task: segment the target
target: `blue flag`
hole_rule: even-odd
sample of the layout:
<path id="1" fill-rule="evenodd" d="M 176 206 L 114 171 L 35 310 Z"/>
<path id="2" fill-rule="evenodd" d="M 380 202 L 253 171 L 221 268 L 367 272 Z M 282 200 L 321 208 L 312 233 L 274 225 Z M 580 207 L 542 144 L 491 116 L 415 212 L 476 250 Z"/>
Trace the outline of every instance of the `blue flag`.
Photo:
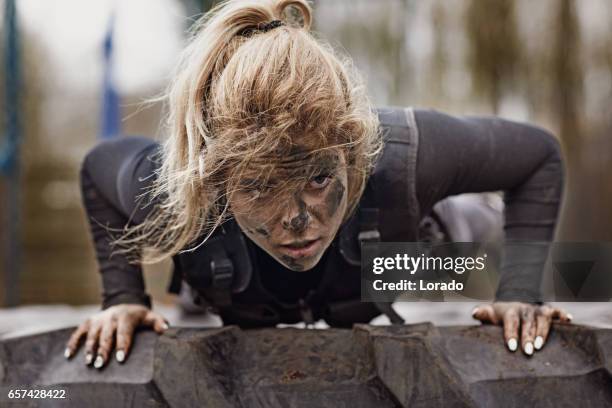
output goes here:
<path id="1" fill-rule="evenodd" d="M 99 137 L 104 139 L 118 136 L 121 132 L 120 98 L 115 88 L 113 78 L 113 42 L 114 20 L 114 15 L 111 16 L 107 32 L 105 36 L 103 47 L 104 62 L 104 66 L 102 112 L 100 132 Z"/>

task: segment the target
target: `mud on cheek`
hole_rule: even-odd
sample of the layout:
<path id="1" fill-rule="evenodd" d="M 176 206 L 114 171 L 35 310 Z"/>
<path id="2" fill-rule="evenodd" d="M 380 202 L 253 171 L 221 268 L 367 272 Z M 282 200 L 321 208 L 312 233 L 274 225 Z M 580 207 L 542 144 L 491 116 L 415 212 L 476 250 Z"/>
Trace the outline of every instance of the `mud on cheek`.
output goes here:
<path id="1" fill-rule="evenodd" d="M 259 236 L 265 238 L 269 238 L 270 234 L 268 228 L 264 224 L 255 222 L 250 222 L 247 220 L 242 222 L 242 227 L 246 233 L 252 236 Z"/>
<path id="2" fill-rule="evenodd" d="M 341 181 L 336 179 L 330 187 L 330 190 L 325 199 L 325 205 L 327 210 L 327 214 L 330 218 L 335 215 L 343 200 L 346 188 Z"/>
<path id="3" fill-rule="evenodd" d="M 271 235 L 270 234 L 266 227 L 262 225 L 262 226 L 255 228 L 255 232 L 261 236 L 267 238 Z"/>

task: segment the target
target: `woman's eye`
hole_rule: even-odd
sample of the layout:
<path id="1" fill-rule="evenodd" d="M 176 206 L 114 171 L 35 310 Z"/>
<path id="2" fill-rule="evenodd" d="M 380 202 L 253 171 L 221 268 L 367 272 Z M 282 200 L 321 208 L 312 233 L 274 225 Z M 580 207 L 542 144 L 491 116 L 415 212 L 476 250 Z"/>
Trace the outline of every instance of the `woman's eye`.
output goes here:
<path id="1" fill-rule="evenodd" d="M 309 184 L 311 188 L 320 189 L 321 189 L 327 186 L 331 180 L 331 175 L 325 174 L 321 175 L 316 176 L 310 180 Z"/>

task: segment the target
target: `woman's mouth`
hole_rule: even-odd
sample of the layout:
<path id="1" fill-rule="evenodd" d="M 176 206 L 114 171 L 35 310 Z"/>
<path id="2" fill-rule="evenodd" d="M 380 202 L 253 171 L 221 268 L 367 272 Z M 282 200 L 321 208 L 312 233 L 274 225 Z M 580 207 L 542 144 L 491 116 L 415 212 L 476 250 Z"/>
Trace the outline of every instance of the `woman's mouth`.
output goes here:
<path id="1" fill-rule="evenodd" d="M 293 258 L 301 258 L 313 256 L 318 251 L 321 241 L 320 237 L 312 240 L 308 240 L 294 241 L 287 244 L 279 245 L 280 248 L 284 253 Z"/>

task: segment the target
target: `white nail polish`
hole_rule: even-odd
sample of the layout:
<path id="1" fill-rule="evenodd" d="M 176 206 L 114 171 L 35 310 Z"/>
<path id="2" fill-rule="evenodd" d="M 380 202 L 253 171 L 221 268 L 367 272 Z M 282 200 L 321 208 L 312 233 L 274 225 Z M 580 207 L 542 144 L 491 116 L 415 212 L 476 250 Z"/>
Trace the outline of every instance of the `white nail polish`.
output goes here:
<path id="1" fill-rule="evenodd" d="M 116 360 L 119 362 L 123 362 L 125 358 L 125 352 L 122 350 L 118 350 L 116 353 Z"/>
<path id="2" fill-rule="evenodd" d="M 517 340 L 514 338 L 510 338 L 512 339 L 509 339 L 507 344 L 510 351 L 516 351 L 518 346 Z"/>
<path id="3" fill-rule="evenodd" d="M 524 347 L 524 352 L 528 355 L 532 355 L 534 351 L 534 347 L 533 343 L 529 342 L 527 342 Z"/>
<path id="4" fill-rule="evenodd" d="M 98 355 L 94 363 L 94 367 L 97 368 L 101 368 L 103 364 L 103 360 L 102 356 Z"/>
<path id="5" fill-rule="evenodd" d="M 539 336 L 535 337 L 534 346 L 536 350 L 540 350 L 543 346 L 544 342 L 543 337 Z"/>
<path id="6" fill-rule="evenodd" d="M 163 327 L 164 330 L 168 330 L 169 327 L 167 323 L 164 323 L 162 327 Z"/>
<path id="7" fill-rule="evenodd" d="M 70 359 L 71 353 L 71 352 L 69 348 L 66 348 L 64 353 L 64 357 L 68 359 L 69 357 Z"/>
<path id="8" fill-rule="evenodd" d="M 93 355 L 91 353 L 87 353 L 86 356 L 86 363 L 87 365 L 91 364 L 91 363 L 93 359 Z"/>
<path id="9" fill-rule="evenodd" d="M 573 315 L 569 313 L 567 315 L 568 320 L 571 320 L 569 321 L 573 320 Z"/>

